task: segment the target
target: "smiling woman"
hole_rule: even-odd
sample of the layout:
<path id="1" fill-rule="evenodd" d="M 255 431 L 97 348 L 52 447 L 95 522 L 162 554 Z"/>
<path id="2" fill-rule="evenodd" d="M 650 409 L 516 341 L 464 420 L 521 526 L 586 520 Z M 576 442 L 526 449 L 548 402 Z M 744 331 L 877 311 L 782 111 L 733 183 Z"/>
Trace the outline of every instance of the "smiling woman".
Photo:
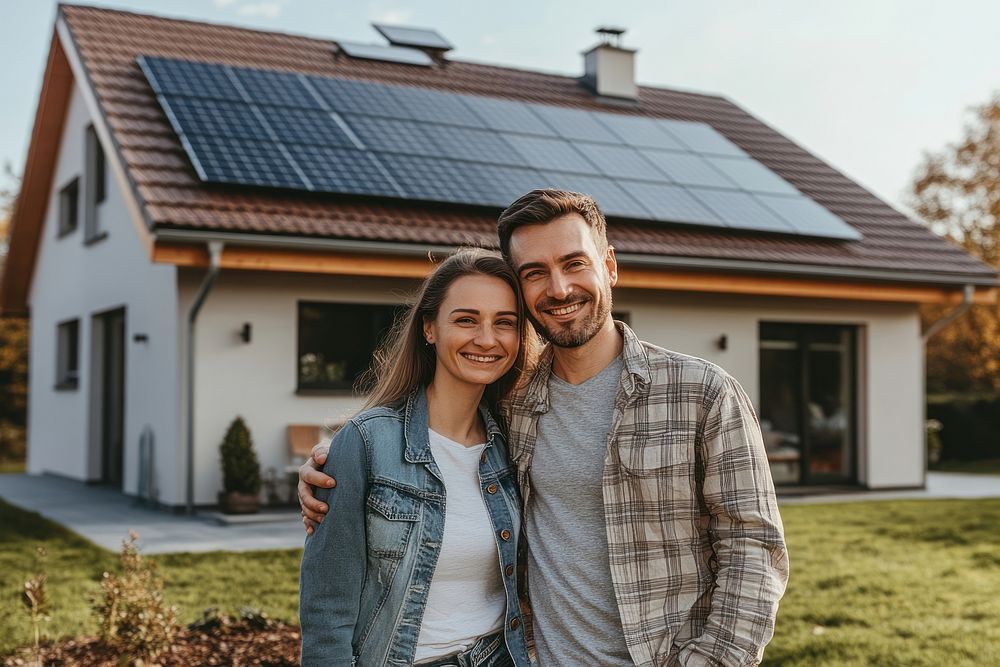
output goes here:
<path id="1" fill-rule="evenodd" d="M 520 525 L 520 503 L 504 435 L 493 416 L 498 403 L 517 383 L 533 348 L 533 334 L 524 315 L 517 276 L 497 253 L 464 249 L 442 262 L 424 284 L 415 303 L 378 351 L 368 380 L 371 390 L 366 409 L 348 422 L 333 440 L 325 472 L 337 475 L 337 486 L 317 493 L 330 507 L 330 515 L 307 540 L 301 570 L 302 665 L 461 664 L 472 657 L 482 666 L 530 665 L 520 617 L 515 566 Z"/>

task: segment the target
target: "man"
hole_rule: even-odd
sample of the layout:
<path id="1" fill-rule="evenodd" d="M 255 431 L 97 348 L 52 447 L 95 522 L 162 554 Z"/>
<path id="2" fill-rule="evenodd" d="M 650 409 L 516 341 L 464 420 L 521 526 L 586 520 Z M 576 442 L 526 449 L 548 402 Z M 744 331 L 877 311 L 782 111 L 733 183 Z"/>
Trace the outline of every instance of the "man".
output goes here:
<path id="1" fill-rule="evenodd" d="M 533 190 L 502 212 L 498 225 L 501 251 L 520 277 L 527 311 L 538 331 L 549 341 L 531 381 L 512 396 L 506 408 L 511 450 L 525 507 L 526 568 L 537 654 L 542 667 L 592 665 L 756 665 L 772 635 L 777 605 L 787 581 L 788 567 L 782 527 L 759 427 L 749 399 L 735 380 L 716 365 L 639 341 L 628 327 L 611 319 L 612 293 L 618 274 L 614 248 L 607 243 L 604 217 L 591 197 L 558 190 Z M 301 468 L 299 490 L 307 531 L 324 512 L 308 485 L 331 486 L 332 480 L 315 470 L 325 459 L 325 448 L 316 448 L 313 460 Z"/>

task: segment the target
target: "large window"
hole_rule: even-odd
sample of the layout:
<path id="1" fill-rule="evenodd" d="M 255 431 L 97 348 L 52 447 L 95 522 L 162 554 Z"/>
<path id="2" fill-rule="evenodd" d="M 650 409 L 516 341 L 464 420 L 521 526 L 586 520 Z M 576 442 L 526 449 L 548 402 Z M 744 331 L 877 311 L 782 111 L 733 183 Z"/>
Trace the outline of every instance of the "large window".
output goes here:
<path id="1" fill-rule="evenodd" d="M 84 241 L 89 243 L 100 240 L 106 236 L 106 231 L 100 229 L 98 214 L 98 206 L 106 199 L 106 161 L 103 149 L 93 126 L 89 126 L 85 133 L 85 177 L 84 181 L 85 193 L 84 234 Z"/>
<path id="2" fill-rule="evenodd" d="M 63 390 L 76 389 L 78 385 L 79 337 L 79 320 L 73 319 L 59 324 L 57 328 L 57 365 L 56 389 Z"/>
<path id="3" fill-rule="evenodd" d="M 310 302 L 300 302 L 298 308 L 298 333 L 297 386 L 299 390 L 350 390 L 370 365 L 374 351 L 390 328 L 401 307 L 385 305 Z"/>
<path id="4" fill-rule="evenodd" d="M 63 236 L 71 233 L 76 230 L 78 223 L 79 195 L 79 179 L 75 178 L 61 189 L 59 196 L 59 236 Z"/>

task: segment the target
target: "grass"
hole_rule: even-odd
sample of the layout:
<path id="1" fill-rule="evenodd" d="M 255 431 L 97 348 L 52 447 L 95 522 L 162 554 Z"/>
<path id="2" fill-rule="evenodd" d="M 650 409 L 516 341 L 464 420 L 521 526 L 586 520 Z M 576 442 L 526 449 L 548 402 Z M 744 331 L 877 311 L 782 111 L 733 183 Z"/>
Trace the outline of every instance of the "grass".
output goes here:
<path id="1" fill-rule="evenodd" d="M 25 461 L 16 461 L 0 460 L 0 474 L 9 473 L 21 473 L 25 472 Z"/>
<path id="2" fill-rule="evenodd" d="M 782 508 L 793 575 L 779 611 L 776 636 L 767 649 L 765 665 L 796 666 L 878 667 L 1000 664 L 1000 500 L 918 501 L 786 506 Z M 100 572 L 114 565 L 116 556 L 35 515 L 0 502 L 0 654 L 29 641 L 30 630 L 17 598 L 24 577 L 32 572 L 35 545 L 44 543 L 48 550 L 49 590 L 55 609 L 48 631 L 63 636 L 94 632 L 85 596 L 97 590 Z M 243 553 L 184 554 L 154 557 L 165 580 L 167 600 L 181 606 L 183 621 L 193 620 L 208 605 L 232 611 L 243 604 L 260 608 L 273 617 L 292 622 L 296 621 L 298 550 Z"/>
<path id="3" fill-rule="evenodd" d="M 957 472 L 964 473 L 996 475 L 1000 474 L 1000 459 L 986 459 L 988 460 L 970 461 L 945 461 L 932 465 L 930 470 L 942 472 Z"/>
<path id="4" fill-rule="evenodd" d="M 24 579 L 35 571 L 36 546 L 44 546 L 48 553 L 44 569 L 48 575 L 47 591 L 52 603 L 51 621 L 45 627 L 51 638 L 96 634 L 96 628 L 88 602 L 89 597 L 98 592 L 101 573 L 117 567 L 117 554 L 103 549 L 35 513 L 25 512 L 0 500 L 0 656 L 18 646 L 30 643 L 31 628 L 19 598 Z M 167 583 L 165 593 L 167 601 L 180 607 L 182 622 L 194 621 L 205 608 L 214 606 L 232 614 L 244 605 L 264 610 L 270 617 L 297 624 L 298 567 L 302 550 L 153 555 L 159 573 Z"/>

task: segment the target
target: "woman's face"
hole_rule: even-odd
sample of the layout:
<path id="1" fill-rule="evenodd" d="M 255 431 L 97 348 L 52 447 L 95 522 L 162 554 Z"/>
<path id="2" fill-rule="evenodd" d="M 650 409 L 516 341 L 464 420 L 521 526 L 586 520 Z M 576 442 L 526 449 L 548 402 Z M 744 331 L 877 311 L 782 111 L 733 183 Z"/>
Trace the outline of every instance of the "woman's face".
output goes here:
<path id="1" fill-rule="evenodd" d="M 516 297 L 512 289 L 501 278 L 476 274 L 459 277 L 449 287 L 435 319 L 424 323 L 424 338 L 435 346 L 437 360 L 435 382 L 451 380 L 466 384 L 487 385 L 499 379 L 512 367 L 519 350 L 519 332 Z"/>

